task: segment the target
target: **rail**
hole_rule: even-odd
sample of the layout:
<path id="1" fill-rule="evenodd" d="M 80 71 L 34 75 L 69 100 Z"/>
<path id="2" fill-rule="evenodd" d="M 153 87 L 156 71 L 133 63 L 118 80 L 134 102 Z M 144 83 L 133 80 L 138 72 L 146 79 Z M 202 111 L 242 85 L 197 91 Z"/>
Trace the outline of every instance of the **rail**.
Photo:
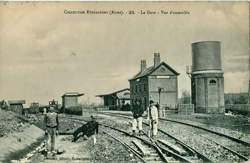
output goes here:
<path id="1" fill-rule="evenodd" d="M 176 122 L 174 123 L 179 123 L 190 126 L 204 130 L 211 133 L 225 137 L 242 144 L 248 146 L 250 145 L 249 143 L 233 137 L 211 130 L 198 126 L 191 124 L 174 120 L 162 119 L 160 117 L 160 120 L 167 121 Z M 172 135 L 163 130 L 159 129 L 158 130 L 166 135 L 167 135 L 175 140 L 176 140 L 177 143 L 181 145 L 188 150 L 190 150 L 190 152 L 196 153 L 201 159 L 207 161 L 205 162 L 210 162 L 212 161 L 205 156 L 196 150 L 186 144 Z M 250 160 L 249 159 L 241 154 L 223 145 L 210 139 L 206 137 L 207 139 L 212 141 L 216 144 L 222 147 L 227 150 L 236 155 L 240 158 L 246 161 Z M 118 115 L 115 113 L 101 113 L 104 114 L 108 114 L 117 116 L 125 118 L 132 118 L 127 115 Z M 145 123 L 143 124 L 147 125 L 149 124 Z"/>
<path id="2" fill-rule="evenodd" d="M 179 160 L 183 162 L 191 162 L 194 160 L 190 160 L 186 157 L 184 157 L 180 155 L 175 152 L 163 147 L 159 145 L 159 143 L 154 140 L 150 138 L 149 137 L 150 141 L 147 140 L 137 136 L 133 136 L 129 133 L 125 131 L 111 126 L 106 124 L 99 124 L 102 126 L 107 127 L 114 130 L 121 132 L 128 136 L 133 137 L 140 140 L 149 145 L 155 148 L 159 154 L 162 159 L 166 162 L 168 162 L 168 160 L 164 154 L 164 153 L 168 153 L 169 154 L 174 158 Z M 201 159 L 205 162 L 212 162 L 211 160 L 197 151 L 193 149 L 173 136 L 169 134 L 167 134 L 175 140 L 182 146 L 194 156 L 195 155 L 197 155 L 199 159 Z M 82 119 L 78 119 L 71 117 L 67 117 L 71 119 L 83 121 Z M 161 132 L 166 134 L 166 132 L 159 130 Z M 126 118 L 130 118 L 128 117 L 123 117 Z M 146 135 L 145 132 L 144 135 Z"/>

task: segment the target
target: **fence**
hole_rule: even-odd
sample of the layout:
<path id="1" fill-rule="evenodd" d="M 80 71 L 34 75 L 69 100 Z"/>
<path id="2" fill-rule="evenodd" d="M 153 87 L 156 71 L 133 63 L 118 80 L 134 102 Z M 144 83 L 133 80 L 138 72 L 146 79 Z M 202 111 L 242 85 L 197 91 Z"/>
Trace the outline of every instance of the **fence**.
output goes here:
<path id="1" fill-rule="evenodd" d="M 230 111 L 236 113 L 238 113 L 246 115 L 250 115 L 250 104 L 226 104 L 225 107 L 226 112 Z"/>
<path id="2" fill-rule="evenodd" d="M 164 117 L 169 114 L 173 114 L 177 113 L 177 105 L 161 105 L 160 108 L 159 113 L 160 117 Z"/>
<path id="3" fill-rule="evenodd" d="M 82 110 L 81 106 L 74 106 L 72 107 L 64 108 L 64 112 L 65 114 L 78 115 L 82 115 Z"/>
<path id="4" fill-rule="evenodd" d="M 118 106 L 120 105 L 116 105 L 102 106 L 98 106 L 99 109 L 108 110 L 113 110 L 126 111 L 130 111 L 130 105 L 129 104 L 127 105 L 122 105 Z"/>
<path id="5" fill-rule="evenodd" d="M 180 114 L 189 115 L 194 113 L 194 105 L 192 104 L 178 104 L 178 114 Z"/>
<path id="6" fill-rule="evenodd" d="M 105 106 L 96 106 L 95 108 L 94 106 L 94 110 L 98 112 L 99 111 L 105 111 L 109 110 L 109 107 Z"/>

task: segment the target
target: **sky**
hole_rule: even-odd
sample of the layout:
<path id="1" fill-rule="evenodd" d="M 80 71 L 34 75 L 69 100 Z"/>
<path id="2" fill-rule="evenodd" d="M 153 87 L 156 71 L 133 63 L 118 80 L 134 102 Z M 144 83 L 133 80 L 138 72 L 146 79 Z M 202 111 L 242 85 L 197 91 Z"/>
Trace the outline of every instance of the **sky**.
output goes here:
<path id="1" fill-rule="evenodd" d="M 192 65 L 191 43 L 201 41 L 221 41 L 221 52 L 225 83 L 225 92 L 244 92 L 248 91 L 249 70 L 248 72 L 249 54 L 249 7 L 247 2 L 115 2 L 0 2 L 0 99 L 10 100 L 19 99 L 25 99 L 27 104 L 36 101 L 46 105 L 53 98 L 60 101 L 62 95 L 66 92 L 77 92 L 86 93 L 78 100 L 84 103 L 99 102 L 95 95 L 108 93 L 129 87 L 128 79 L 132 78 L 140 69 L 140 60 L 147 59 L 147 66 L 153 65 L 153 52 L 160 52 L 161 59 L 181 74 L 178 76 L 179 97 L 184 90 L 190 91 L 190 79 L 186 74 L 186 65 Z M 135 11 L 136 14 L 117 14 L 113 15 L 105 14 L 65 14 L 65 11 L 87 11 Z M 141 10 L 146 11 L 185 11 L 190 14 L 140 14 Z"/>

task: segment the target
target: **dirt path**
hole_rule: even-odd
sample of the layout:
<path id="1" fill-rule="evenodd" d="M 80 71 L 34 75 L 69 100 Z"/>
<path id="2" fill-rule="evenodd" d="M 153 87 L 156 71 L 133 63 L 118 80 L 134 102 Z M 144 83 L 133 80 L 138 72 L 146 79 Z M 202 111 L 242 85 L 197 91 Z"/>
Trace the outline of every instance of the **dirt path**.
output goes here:
<path id="1" fill-rule="evenodd" d="M 22 155 L 29 151 L 29 148 L 31 148 L 35 142 L 43 138 L 44 132 L 40 129 L 33 125 L 31 125 L 27 127 L 21 132 L 16 132 L 12 133 L 6 137 L 2 137 L 0 140 L 0 162 L 8 162 L 9 160 L 16 159 L 20 157 L 22 157 Z"/>
<path id="2" fill-rule="evenodd" d="M 58 136 L 56 140 L 56 144 L 57 144 L 56 148 L 65 151 L 63 154 L 57 155 L 53 158 L 48 158 L 41 161 L 39 162 L 46 163 L 57 163 L 55 162 L 62 163 L 80 162 L 83 163 L 91 163 L 91 158 L 87 145 L 89 140 L 77 142 L 71 142 L 72 138 L 72 136 Z"/>

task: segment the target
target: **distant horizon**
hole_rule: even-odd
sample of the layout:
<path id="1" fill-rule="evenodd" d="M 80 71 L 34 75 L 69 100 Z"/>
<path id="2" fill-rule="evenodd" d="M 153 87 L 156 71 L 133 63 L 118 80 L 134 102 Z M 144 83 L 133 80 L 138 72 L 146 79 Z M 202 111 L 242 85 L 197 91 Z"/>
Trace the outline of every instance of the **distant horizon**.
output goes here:
<path id="1" fill-rule="evenodd" d="M 81 100 L 80 98 L 79 104 L 100 104 L 100 100 L 99 102 L 94 102 L 88 101 L 84 100 L 86 101 L 81 101 Z M 243 91 L 241 92 L 224 92 L 224 94 L 248 94 L 248 91 Z M 38 103 L 43 105 L 47 105 L 49 104 L 41 103 L 38 101 L 31 101 L 33 102 L 27 103 L 25 104 L 30 104 L 34 102 L 38 102 Z M 6 99 L 8 100 L 4 99 L 7 101 L 16 100 L 23 100 L 27 101 L 24 99 L 10 99 L 12 100 Z M 183 97 L 179 96 L 178 99 L 180 99 Z M 101 100 L 101 97 L 95 97 L 98 98 Z M 52 100 L 54 99 L 49 99 L 49 101 L 48 102 Z M 111 92 L 107 92 L 107 94 L 109 93 L 113 93 Z M 62 102 L 58 103 L 61 104 L 62 104 Z M 114 92 L 117 91 L 116 89 Z M 190 91 L 189 93 L 191 93 Z"/>

